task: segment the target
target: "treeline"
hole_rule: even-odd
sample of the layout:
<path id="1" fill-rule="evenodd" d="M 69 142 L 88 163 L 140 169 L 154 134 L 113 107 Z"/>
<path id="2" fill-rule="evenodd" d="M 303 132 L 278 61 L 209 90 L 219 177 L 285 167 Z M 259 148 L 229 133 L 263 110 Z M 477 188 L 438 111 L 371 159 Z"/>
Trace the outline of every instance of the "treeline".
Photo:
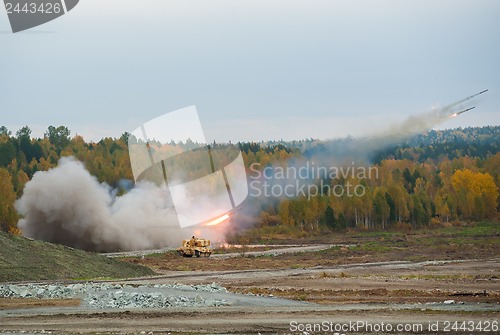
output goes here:
<path id="1" fill-rule="evenodd" d="M 269 165 L 280 166 L 292 163 L 301 157 L 310 160 L 330 161 L 342 165 L 343 159 L 347 170 L 352 159 L 361 158 L 361 165 L 369 163 L 378 173 L 376 177 L 354 176 L 327 178 L 315 182 L 323 187 L 319 195 L 282 198 L 265 203 L 257 202 L 252 203 L 260 211 L 259 226 L 290 226 L 305 232 L 319 232 L 323 227 L 342 230 L 346 228 L 385 229 L 396 226 L 408 228 L 461 220 L 479 220 L 497 218 L 500 207 L 500 126 L 488 126 L 440 131 L 433 130 L 411 138 L 401 145 L 384 148 L 376 152 L 365 153 L 362 147 L 365 142 L 350 138 L 331 141 L 327 143 L 313 139 L 289 142 L 278 141 L 240 145 L 248 165 L 257 162 L 262 169 Z M 335 193 L 330 190 L 353 190 L 358 186 L 363 192 L 363 196 Z"/>
<path id="2" fill-rule="evenodd" d="M 332 194 L 323 190 L 318 194 L 311 197 L 302 196 L 264 201 L 249 198 L 248 207 L 257 208 L 257 215 L 246 219 L 261 226 L 281 226 L 295 227 L 305 232 L 318 230 L 322 228 L 335 229 L 355 228 L 384 229 L 399 224 L 405 224 L 415 227 L 454 220 L 480 220 L 498 215 L 499 205 L 498 190 L 500 186 L 500 155 L 499 151 L 500 127 L 483 127 L 430 132 L 413 138 L 400 146 L 385 149 L 374 154 L 373 166 L 378 170 L 376 178 L 361 178 L 350 176 L 323 179 L 321 185 L 326 185 L 330 188 L 363 185 L 364 196 L 354 196 Z M 72 136 L 67 126 L 49 127 L 42 138 L 32 138 L 30 128 L 26 126 L 14 133 L 2 126 L 0 132 L 0 225 L 3 230 L 15 231 L 18 218 L 14 205 L 15 200 L 21 196 L 25 185 L 37 171 L 45 171 L 57 165 L 60 157 L 73 156 L 84 163 L 90 173 L 115 188 L 120 188 L 120 180 L 133 180 L 127 143 L 130 134 L 125 133 L 119 138 L 105 138 L 98 142 L 87 142 L 80 135 Z M 247 168 L 257 162 L 260 169 L 270 166 L 285 166 L 290 162 L 308 159 L 311 152 L 320 152 L 325 143 L 310 139 L 301 141 L 286 142 L 282 141 L 254 143 L 239 143 Z"/>
<path id="3" fill-rule="evenodd" d="M 406 228 L 413 228 L 459 220 L 479 221 L 498 217 L 499 203 L 498 191 L 500 184 L 499 174 L 500 152 L 483 160 L 467 157 L 456 158 L 452 160 L 444 159 L 438 164 L 420 163 L 407 160 L 385 159 L 380 164 L 369 167 L 376 169 L 378 176 L 369 178 L 353 176 L 335 178 L 324 182 L 319 194 L 280 199 L 272 206 L 264 206 L 259 219 L 260 226 L 288 225 L 306 232 L 318 232 L 324 227 L 340 230 L 348 228 L 383 229 L 399 226 Z"/>
<path id="4" fill-rule="evenodd" d="M 484 127 L 471 127 L 463 129 L 460 128 L 441 131 L 432 130 L 428 132 L 414 136 L 403 144 L 378 152 L 374 160 L 378 162 L 389 157 L 397 159 L 407 159 L 418 162 L 423 162 L 431 160 L 436 163 L 444 158 L 452 159 L 459 158 L 464 156 L 475 157 L 483 159 L 500 151 L 500 126 L 486 126 Z"/>

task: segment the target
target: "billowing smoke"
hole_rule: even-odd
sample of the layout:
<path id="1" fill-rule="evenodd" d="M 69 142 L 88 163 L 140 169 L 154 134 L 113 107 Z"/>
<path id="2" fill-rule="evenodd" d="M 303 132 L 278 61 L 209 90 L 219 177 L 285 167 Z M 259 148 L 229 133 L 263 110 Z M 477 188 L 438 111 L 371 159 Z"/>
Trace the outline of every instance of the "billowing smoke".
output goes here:
<path id="1" fill-rule="evenodd" d="M 167 191 L 149 182 L 140 182 L 125 195 L 116 197 L 108 185 L 100 183 L 84 169 L 83 164 L 72 158 L 62 158 L 57 168 L 44 172 L 37 172 L 25 187 L 23 195 L 16 203 L 16 207 L 23 217 L 18 224 L 25 236 L 75 247 L 87 250 L 106 251 L 151 249 L 179 245 L 180 241 L 193 235 L 198 235 L 217 241 L 223 241 L 226 228 L 236 229 L 243 225 L 249 226 L 256 222 L 256 218 L 262 209 L 282 197 L 299 197 L 302 185 L 313 184 L 326 176 L 314 174 L 314 167 L 351 166 L 369 163 L 374 152 L 398 144 L 416 134 L 424 132 L 458 114 L 464 109 L 463 103 L 487 91 L 483 91 L 439 109 L 420 114 L 364 138 L 317 142 L 315 147 L 305 148 L 302 158 L 290 159 L 285 166 L 299 171 L 304 166 L 307 171 L 306 176 L 277 177 L 272 170 L 268 177 L 258 173 L 260 177 L 252 179 L 250 174 L 250 194 L 241 212 L 235 214 L 235 221 L 228 225 L 204 228 L 179 228 L 178 220 Z M 288 193 L 265 195 L 266 182 L 281 189 L 292 185 Z M 199 203 L 190 204 L 187 199 L 186 206 L 196 208 L 204 207 Z M 206 199 L 207 205 L 211 199 Z"/>
<path id="2" fill-rule="evenodd" d="M 23 195 L 16 203 L 16 208 L 23 217 L 17 224 L 25 236 L 70 246 L 86 250 L 101 251 L 134 250 L 179 246 L 182 239 L 201 234 L 205 237 L 213 239 L 221 238 L 221 231 L 216 229 L 203 231 L 179 228 L 175 212 L 165 191 L 152 183 L 140 182 L 125 195 L 117 197 L 109 186 L 98 182 L 96 178 L 90 175 L 82 163 L 74 158 L 61 158 L 58 166 L 48 171 L 35 173 L 31 181 L 26 184 Z"/>

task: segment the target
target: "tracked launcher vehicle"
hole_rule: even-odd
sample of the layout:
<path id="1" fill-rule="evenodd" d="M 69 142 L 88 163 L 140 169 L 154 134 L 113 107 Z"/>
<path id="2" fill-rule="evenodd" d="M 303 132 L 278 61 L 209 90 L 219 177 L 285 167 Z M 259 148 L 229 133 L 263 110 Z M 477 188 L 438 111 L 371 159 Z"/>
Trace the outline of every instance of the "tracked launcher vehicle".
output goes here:
<path id="1" fill-rule="evenodd" d="M 185 257 L 192 257 L 193 255 L 197 257 L 209 257 L 212 251 L 209 246 L 210 246 L 210 240 L 199 238 L 195 238 L 193 235 L 193 238 L 187 240 L 183 240 L 182 246 L 176 249 L 179 255 Z"/>

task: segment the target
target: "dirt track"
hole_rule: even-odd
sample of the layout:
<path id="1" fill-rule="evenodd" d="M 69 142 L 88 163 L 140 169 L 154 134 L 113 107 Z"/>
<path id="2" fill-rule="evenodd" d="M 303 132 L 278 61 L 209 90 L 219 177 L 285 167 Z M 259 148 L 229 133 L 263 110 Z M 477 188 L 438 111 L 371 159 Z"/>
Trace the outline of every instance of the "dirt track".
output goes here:
<path id="1" fill-rule="evenodd" d="M 1 312 L 0 331 L 22 330 L 53 330 L 59 332 L 104 332 L 137 333 L 141 331 L 159 333 L 177 332 L 186 333 L 288 333 L 292 330 L 290 322 L 307 323 L 320 323 L 324 321 L 338 323 L 365 321 L 375 324 L 386 323 L 422 324 L 424 334 L 430 322 L 441 321 L 441 327 L 445 326 L 444 321 L 467 321 L 480 322 L 497 321 L 500 314 L 500 259 L 484 260 L 459 260 L 420 262 L 383 262 L 341 265 L 337 266 L 305 269 L 275 269 L 224 271 L 164 271 L 163 275 L 147 279 L 126 281 L 130 283 L 175 283 L 196 284 L 217 282 L 234 292 L 240 292 L 279 296 L 296 300 L 306 300 L 307 304 L 271 306 L 233 306 L 229 307 L 117 311 L 93 311 L 70 308 L 21 309 Z M 447 300 L 455 300 L 450 304 L 443 304 Z"/>
<path id="2" fill-rule="evenodd" d="M 423 333 L 429 333 L 426 328 L 429 323 L 440 322 L 441 334 L 445 321 L 460 322 L 467 320 L 482 321 L 498 320 L 498 312 L 484 313 L 480 315 L 464 312 L 458 312 L 447 314 L 431 311 L 411 310 L 413 311 L 384 309 L 341 310 L 327 307 L 295 308 L 284 308 L 280 310 L 273 308 L 232 308 L 222 307 L 216 311 L 206 310 L 192 310 L 151 312 L 147 311 L 114 313 L 110 312 L 81 315 L 57 315 L 30 317 L 11 317 L 2 321 L 1 329 L 13 329 L 30 331 L 34 329 L 47 331 L 79 333 L 96 333 L 100 332 L 129 333 L 151 332 L 164 334 L 173 332 L 190 333 L 240 333 L 244 334 L 273 333 L 283 334 L 292 332 L 291 325 L 295 322 L 303 324 L 329 322 L 340 324 L 356 323 L 362 321 L 374 324 L 389 323 L 393 324 L 422 325 Z M 374 333 L 360 330 L 356 334 Z"/>
<path id="3" fill-rule="evenodd" d="M 243 254 L 250 256 L 259 256 L 276 255 L 290 253 L 296 253 L 318 251 L 324 250 L 336 246 L 346 246 L 343 245 L 317 244 L 319 245 L 289 245 L 279 246 L 273 245 L 269 246 L 253 246 L 249 248 L 242 248 L 242 251 L 236 252 L 213 254 L 210 256 L 213 258 L 225 258 L 223 259 L 239 257 Z M 111 258 L 120 257 L 137 257 L 163 253 L 175 250 L 175 248 L 166 248 L 162 249 L 148 250 L 141 251 L 123 252 L 103 253 L 101 254 Z M 257 250 L 265 247 L 266 250 Z M 257 251 L 251 251 L 255 249 Z"/>

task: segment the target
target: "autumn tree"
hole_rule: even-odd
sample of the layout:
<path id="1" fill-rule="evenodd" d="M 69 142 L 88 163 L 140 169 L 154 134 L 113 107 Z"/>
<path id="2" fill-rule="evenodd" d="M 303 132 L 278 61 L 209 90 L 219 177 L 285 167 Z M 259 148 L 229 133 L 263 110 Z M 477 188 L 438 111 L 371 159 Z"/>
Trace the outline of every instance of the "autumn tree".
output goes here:
<path id="1" fill-rule="evenodd" d="M 381 229 L 385 229 L 388 224 L 390 217 L 390 207 L 387 201 L 385 189 L 381 187 L 377 187 L 374 192 L 373 205 L 375 214 L 375 218 L 376 224 L 380 223 Z"/>
<path id="2" fill-rule="evenodd" d="M 498 189 L 492 176 L 487 173 L 473 172 L 467 168 L 463 170 L 457 170 L 450 179 L 457 196 L 457 209 L 464 218 L 477 219 L 483 219 L 492 215 L 496 212 L 498 193 Z"/>
<path id="3" fill-rule="evenodd" d="M 285 199 L 280 202 L 280 203 L 278 207 L 278 213 L 281 223 L 285 225 L 292 225 L 293 223 L 292 216 L 291 218 L 290 211 L 290 204 L 289 200 Z"/>
<path id="4" fill-rule="evenodd" d="M 435 195 L 434 200 L 435 212 L 437 217 L 442 221 L 448 222 L 450 218 L 451 214 L 451 213 L 447 200 L 448 195 L 444 194 L 444 192 L 440 192 Z"/>
<path id="5" fill-rule="evenodd" d="M 433 218 L 435 222 L 454 220 L 479 220 L 494 216 L 500 208 L 500 198 L 497 193 L 500 186 L 500 154 L 498 150 L 500 127 L 485 127 L 464 130 L 434 131 L 377 156 L 375 166 L 378 170 L 376 178 L 352 176 L 328 177 L 322 190 L 315 195 L 258 201 L 256 213 L 263 213 L 252 219 L 264 226 L 285 226 L 307 233 L 319 233 L 327 227 L 343 228 L 386 229 L 396 222 L 412 223 L 414 227 L 425 225 Z M 3 196 L 12 190 L 19 197 L 24 186 L 37 171 L 47 170 L 57 165 L 62 156 L 73 156 L 83 162 L 90 174 L 113 187 L 118 187 L 122 178 L 133 180 L 127 140 L 135 138 L 130 133 L 123 133 L 120 138 L 104 138 L 98 142 L 86 141 L 79 135 L 70 138 L 69 128 L 49 126 L 42 139 L 32 138 L 31 129 L 26 125 L 13 135 L 5 126 L 0 126 L 0 168 L 3 168 L 1 197 L 2 203 L 13 203 L 12 196 Z M 249 168 L 254 163 L 258 163 L 256 168 L 299 166 L 329 148 L 324 142 L 312 139 L 298 141 L 238 142 L 249 174 L 254 173 Z M 335 188 L 346 191 L 355 187 L 364 192 L 362 196 L 335 195 L 329 192 Z M 14 212 L 12 206 L 0 214 L 4 230 L 6 224 L 12 226 Z M 193 155 L 193 166 L 203 163 Z M 183 147 L 169 147 L 169 150 L 183 151 Z M 152 143 L 153 150 L 162 150 L 160 146 Z M 188 147 L 194 144 L 188 141 L 184 145 Z M 215 148 L 225 144 L 213 144 Z"/>
<path id="6" fill-rule="evenodd" d="M 16 199 L 16 194 L 13 187 L 12 181 L 12 177 L 8 171 L 4 168 L 0 168 L 0 226 L 3 231 L 10 231 L 14 229 L 17 221 L 16 211 L 14 207 L 14 203 Z"/>

